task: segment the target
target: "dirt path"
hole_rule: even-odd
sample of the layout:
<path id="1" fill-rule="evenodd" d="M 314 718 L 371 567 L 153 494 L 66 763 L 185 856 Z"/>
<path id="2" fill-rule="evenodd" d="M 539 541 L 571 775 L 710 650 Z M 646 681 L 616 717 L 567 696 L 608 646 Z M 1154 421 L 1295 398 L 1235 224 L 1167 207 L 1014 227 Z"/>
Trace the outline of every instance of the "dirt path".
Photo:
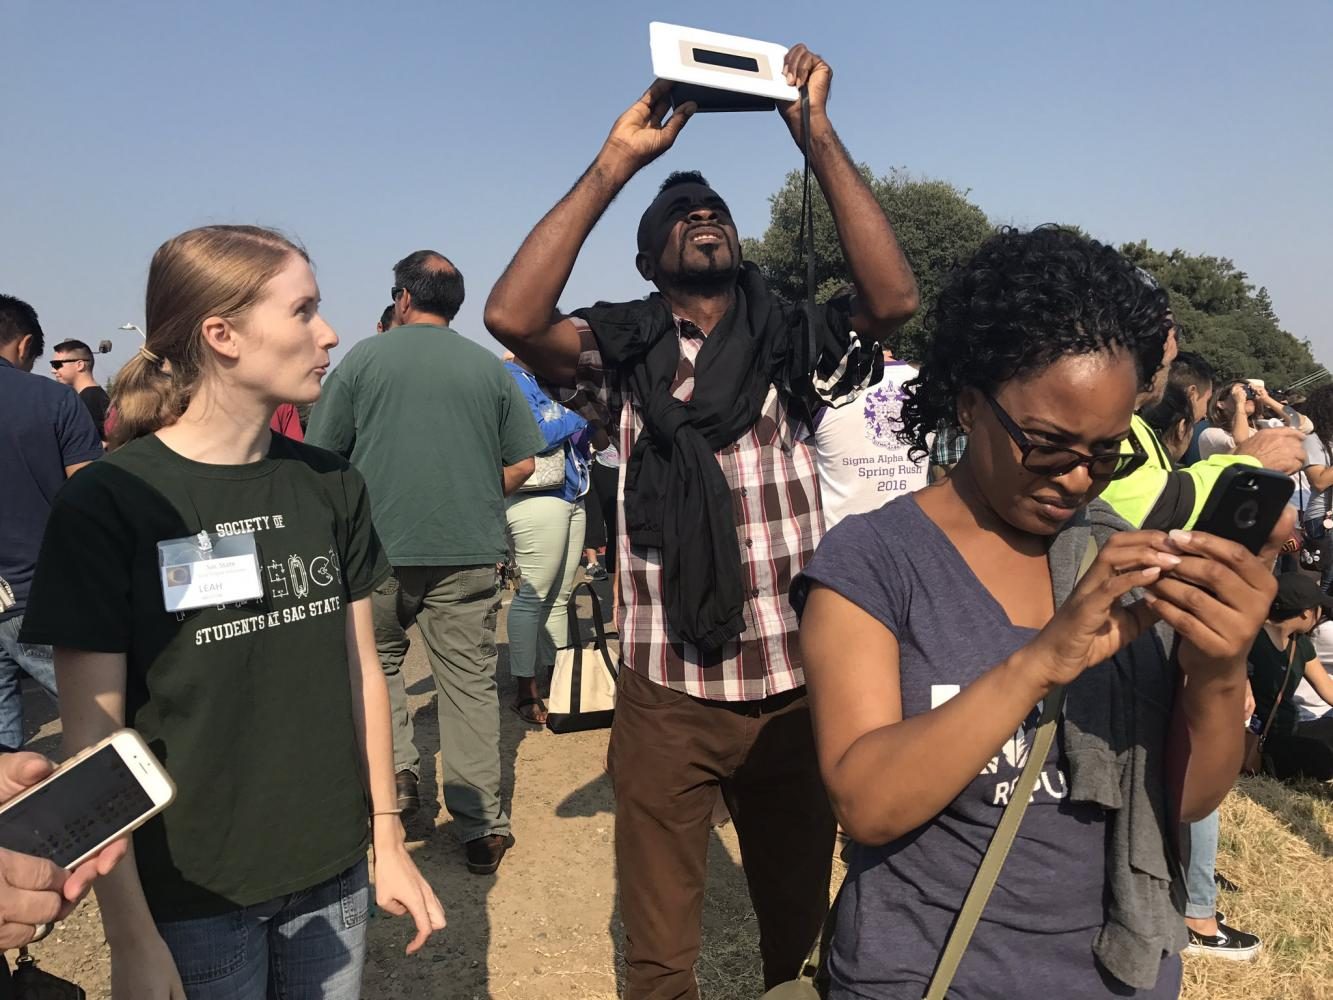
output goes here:
<path id="1" fill-rule="evenodd" d="M 414 957 L 401 951 L 411 936 L 407 921 L 379 914 L 372 918 L 364 1000 L 474 1000 L 545 1000 L 551 998 L 613 998 L 617 996 L 619 924 L 616 912 L 610 786 L 603 769 L 607 732 L 557 736 L 524 724 L 507 707 L 514 695 L 501 645 L 501 701 L 503 782 L 517 843 L 494 876 L 474 876 L 465 870 L 462 851 L 440 799 L 437 764 L 438 734 L 433 685 L 423 647 L 414 633 L 405 669 L 417 743 L 422 752 L 422 810 L 408 825 L 410 849 L 445 905 L 449 926 Z M 757 940 L 732 827 L 719 829 L 710 856 L 710 903 L 705 916 L 706 949 L 700 963 L 700 976 L 709 997 L 753 998 L 763 992 L 758 973 Z M 91 1000 L 109 998 L 109 969 L 96 902 L 91 898 L 34 951 L 44 968 L 80 983 Z M 34 749 L 56 754 L 59 728 L 39 702 L 30 723 L 41 723 Z"/>

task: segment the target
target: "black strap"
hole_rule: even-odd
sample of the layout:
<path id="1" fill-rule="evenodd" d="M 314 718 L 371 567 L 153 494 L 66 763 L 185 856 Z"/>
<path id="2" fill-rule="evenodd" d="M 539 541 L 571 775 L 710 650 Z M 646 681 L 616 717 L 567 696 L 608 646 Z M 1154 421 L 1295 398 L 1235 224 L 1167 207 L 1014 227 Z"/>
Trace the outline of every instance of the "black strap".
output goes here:
<path id="1" fill-rule="evenodd" d="M 803 362 L 799 370 L 812 378 L 817 357 L 815 332 L 817 325 L 815 309 L 816 284 L 814 217 L 813 200 L 811 196 L 811 165 L 809 152 L 810 136 L 810 118 L 808 86 L 803 86 L 800 90 L 802 133 L 803 170 L 801 220 L 798 236 L 797 258 L 806 257 L 806 286 L 805 309 L 807 319 L 804 340 L 800 347 L 804 353 Z"/>
<path id="2" fill-rule="evenodd" d="M 1276 717 L 1277 712 L 1284 699 L 1286 690 L 1294 671 L 1298 649 L 1297 641 L 1293 636 L 1288 642 L 1288 661 L 1287 668 L 1280 686 L 1276 693 L 1273 705 L 1259 737 L 1259 745 L 1261 749 L 1265 746 Z"/>

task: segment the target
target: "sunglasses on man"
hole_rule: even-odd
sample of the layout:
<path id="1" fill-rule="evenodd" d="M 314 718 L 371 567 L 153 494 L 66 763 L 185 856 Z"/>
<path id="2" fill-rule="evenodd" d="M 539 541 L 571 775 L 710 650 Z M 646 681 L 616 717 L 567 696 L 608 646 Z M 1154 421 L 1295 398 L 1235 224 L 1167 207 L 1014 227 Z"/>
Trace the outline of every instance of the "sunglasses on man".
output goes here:
<path id="1" fill-rule="evenodd" d="M 53 370 L 59 370 L 64 364 L 74 364 L 87 359 L 54 359 L 49 362 Z"/>

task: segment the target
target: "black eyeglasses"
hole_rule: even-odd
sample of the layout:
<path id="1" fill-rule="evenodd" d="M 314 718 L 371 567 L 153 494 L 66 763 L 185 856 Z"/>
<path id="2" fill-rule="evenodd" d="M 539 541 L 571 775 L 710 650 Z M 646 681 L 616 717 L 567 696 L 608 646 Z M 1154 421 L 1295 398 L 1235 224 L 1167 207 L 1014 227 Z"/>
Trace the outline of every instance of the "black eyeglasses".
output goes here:
<path id="1" fill-rule="evenodd" d="M 50 361 L 51 368 L 57 370 L 66 364 L 73 364 L 85 359 L 55 359 Z"/>
<path id="2" fill-rule="evenodd" d="M 1086 466 L 1091 479 L 1095 481 L 1113 481 L 1129 475 L 1141 467 L 1150 456 L 1140 451 L 1119 451 L 1094 455 L 1089 455 L 1070 449 L 1032 443 L 1016 423 L 994 398 L 987 394 L 987 400 L 1000 423 L 1020 450 L 1022 466 L 1029 471 L 1042 475 L 1056 477 L 1062 476 L 1081 466 Z"/>
<path id="3" fill-rule="evenodd" d="M 391 301 L 396 301 L 398 297 L 405 289 L 401 286 L 393 286 L 391 289 Z"/>

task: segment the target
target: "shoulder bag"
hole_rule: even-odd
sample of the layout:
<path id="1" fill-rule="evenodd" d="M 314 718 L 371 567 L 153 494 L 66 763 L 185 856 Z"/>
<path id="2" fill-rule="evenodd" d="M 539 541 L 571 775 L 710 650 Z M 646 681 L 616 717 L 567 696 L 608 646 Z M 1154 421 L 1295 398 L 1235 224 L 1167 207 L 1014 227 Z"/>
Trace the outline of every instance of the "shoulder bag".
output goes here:
<path id="1" fill-rule="evenodd" d="M 556 734 L 608 728 L 612 725 L 615 704 L 617 671 L 608 648 L 599 596 L 586 581 L 572 589 L 568 607 L 568 646 L 557 651 L 547 708 L 547 728 Z M 592 643 L 585 645 L 581 638 L 576 607 L 576 598 L 581 589 L 591 598 L 594 636 Z"/>
<path id="2" fill-rule="evenodd" d="M 545 491 L 562 487 L 565 481 L 566 460 L 565 451 L 566 443 L 562 442 L 552 449 L 535 455 L 535 467 L 532 475 L 515 491 L 519 493 Z"/>

